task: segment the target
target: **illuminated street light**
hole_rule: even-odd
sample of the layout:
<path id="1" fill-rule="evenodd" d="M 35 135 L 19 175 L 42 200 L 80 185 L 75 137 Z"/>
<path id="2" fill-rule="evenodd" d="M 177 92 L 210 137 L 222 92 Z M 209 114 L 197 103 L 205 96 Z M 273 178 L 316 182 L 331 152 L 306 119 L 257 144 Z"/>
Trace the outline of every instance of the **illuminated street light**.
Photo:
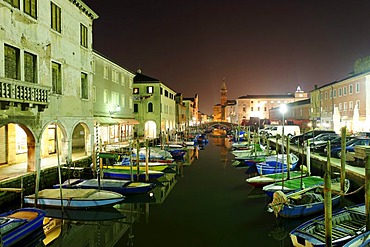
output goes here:
<path id="1" fill-rule="evenodd" d="M 282 114 L 282 154 L 284 154 L 284 122 L 285 124 L 284 116 L 287 111 L 287 106 L 286 104 L 282 104 L 281 106 L 280 104 L 280 111 Z"/>

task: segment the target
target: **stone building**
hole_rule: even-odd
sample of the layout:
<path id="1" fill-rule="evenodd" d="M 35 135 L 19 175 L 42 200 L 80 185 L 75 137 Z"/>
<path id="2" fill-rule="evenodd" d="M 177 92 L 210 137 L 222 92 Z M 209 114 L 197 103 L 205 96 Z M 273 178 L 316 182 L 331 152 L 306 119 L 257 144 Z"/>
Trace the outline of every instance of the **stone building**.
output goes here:
<path id="1" fill-rule="evenodd" d="M 175 134 L 176 130 L 176 102 L 175 100 L 176 92 L 163 83 L 159 80 L 145 75 L 141 73 L 141 70 L 138 70 L 134 78 L 133 89 L 133 101 L 134 107 L 133 109 L 135 118 L 141 124 L 135 125 L 135 136 L 153 139 L 154 138 L 159 138 L 161 134 L 165 134 L 171 136 Z"/>
<path id="2" fill-rule="evenodd" d="M 349 132 L 366 131 L 370 131 L 370 97 L 367 96 L 369 91 L 367 88 L 370 82 L 370 56 L 358 59 L 354 65 L 354 71 L 348 77 L 341 80 L 332 82 L 319 87 L 316 86 L 310 93 L 311 97 L 311 110 L 310 119 L 312 122 L 314 127 L 332 129 L 339 133 L 342 126 L 347 126 Z"/>
<path id="3" fill-rule="evenodd" d="M 22 1 L 0 1 L 0 105 L 0 162 L 9 164 L 27 161 L 27 171 L 35 171 L 37 167 L 42 166 L 42 158 L 59 154 L 62 160 L 70 159 L 75 150 L 82 155 L 91 155 L 94 131 L 92 89 L 92 23 L 98 16 L 80 0 L 70 1 L 65 0 L 47 1 Z"/>
<path id="4" fill-rule="evenodd" d="M 135 74 L 120 66 L 96 51 L 93 51 L 93 97 L 94 119 L 99 127 L 99 141 L 103 150 L 109 149 L 109 145 L 114 144 L 126 143 L 127 140 L 133 139 L 134 135 L 133 130 L 133 126 L 138 123 L 133 114 L 133 99 L 132 97 L 133 81 Z"/>
<path id="5" fill-rule="evenodd" d="M 221 88 L 220 91 L 220 103 L 213 106 L 213 121 L 218 122 L 224 122 L 237 123 L 236 112 L 236 101 L 234 100 L 228 100 L 227 97 L 227 89 L 225 79 L 225 77 L 222 82 Z"/>

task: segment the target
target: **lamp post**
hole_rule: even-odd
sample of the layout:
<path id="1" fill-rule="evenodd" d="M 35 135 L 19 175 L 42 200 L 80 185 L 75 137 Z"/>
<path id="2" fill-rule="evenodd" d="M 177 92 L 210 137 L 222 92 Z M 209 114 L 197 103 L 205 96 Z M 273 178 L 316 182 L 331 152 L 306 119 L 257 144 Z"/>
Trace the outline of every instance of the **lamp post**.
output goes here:
<path id="1" fill-rule="evenodd" d="M 286 104 L 282 104 L 281 106 L 280 104 L 280 111 L 282 114 L 282 154 L 284 154 L 284 125 L 285 123 L 284 116 L 287 111 L 287 107 Z"/>

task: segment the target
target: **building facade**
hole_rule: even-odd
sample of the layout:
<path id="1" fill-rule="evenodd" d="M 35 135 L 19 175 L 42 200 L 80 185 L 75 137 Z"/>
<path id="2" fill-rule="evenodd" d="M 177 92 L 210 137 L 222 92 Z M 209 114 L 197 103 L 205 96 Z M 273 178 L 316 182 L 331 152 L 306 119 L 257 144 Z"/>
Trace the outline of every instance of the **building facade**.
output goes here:
<path id="1" fill-rule="evenodd" d="M 159 138 L 163 135 L 171 136 L 176 133 L 176 102 L 175 98 L 176 92 L 163 83 L 159 80 L 142 74 L 139 69 L 134 78 L 133 89 L 133 99 L 135 120 L 138 120 L 139 124 L 135 126 L 135 136 L 147 138 L 151 139 L 155 138 Z"/>
<path id="2" fill-rule="evenodd" d="M 9 164 L 27 161 L 27 171 L 34 171 L 42 165 L 41 158 L 59 154 L 62 160 L 69 160 L 76 149 L 84 155 L 91 155 L 94 131 L 92 95 L 92 21 L 99 17 L 81 1 L 56 0 L 52 1 L 38 1 L 34 0 L 26 1 L 1 1 L 0 16 L 0 82 L 1 91 L 0 128 L 0 162 Z"/>
<path id="3" fill-rule="evenodd" d="M 95 124 L 99 126 L 99 136 L 102 150 L 106 150 L 110 144 L 118 144 L 134 138 L 133 126 L 138 123 L 133 114 L 133 96 L 132 98 L 133 80 L 135 74 L 120 66 L 96 51 L 93 51 L 93 98 L 94 116 Z"/>
<path id="4" fill-rule="evenodd" d="M 355 63 L 354 72 L 346 78 L 318 87 L 310 92 L 311 98 L 311 108 L 310 119 L 312 122 L 314 127 L 332 129 L 339 133 L 342 126 L 347 126 L 348 131 L 351 133 L 359 131 L 369 131 L 370 98 L 367 89 L 370 82 L 370 62 L 370 57 L 358 59 Z"/>

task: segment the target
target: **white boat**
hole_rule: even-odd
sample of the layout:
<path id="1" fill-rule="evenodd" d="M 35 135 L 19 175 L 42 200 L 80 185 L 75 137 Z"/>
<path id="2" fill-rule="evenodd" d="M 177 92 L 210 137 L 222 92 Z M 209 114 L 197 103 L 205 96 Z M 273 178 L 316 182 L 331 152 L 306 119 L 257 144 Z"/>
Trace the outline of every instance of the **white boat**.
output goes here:
<path id="1" fill-rule="evenodd" d="M 113 205 L 122 202 L 125 198 L 124 196 L 118 193 L 109 191 L 94 189 L 79 189 L 56 188 L 52 189 L 45 189 L 38 192 L 37 199 L 37 204 L 39 205 L 53 207 L 59 207 L 72 208 L 93 208 Z M 24 201 L 27 204 L 35 204 L 35 194 L 31 195 L 25 196 Z M 62 199 L 61 196 L 61 190 L 62 192 Z"/>

